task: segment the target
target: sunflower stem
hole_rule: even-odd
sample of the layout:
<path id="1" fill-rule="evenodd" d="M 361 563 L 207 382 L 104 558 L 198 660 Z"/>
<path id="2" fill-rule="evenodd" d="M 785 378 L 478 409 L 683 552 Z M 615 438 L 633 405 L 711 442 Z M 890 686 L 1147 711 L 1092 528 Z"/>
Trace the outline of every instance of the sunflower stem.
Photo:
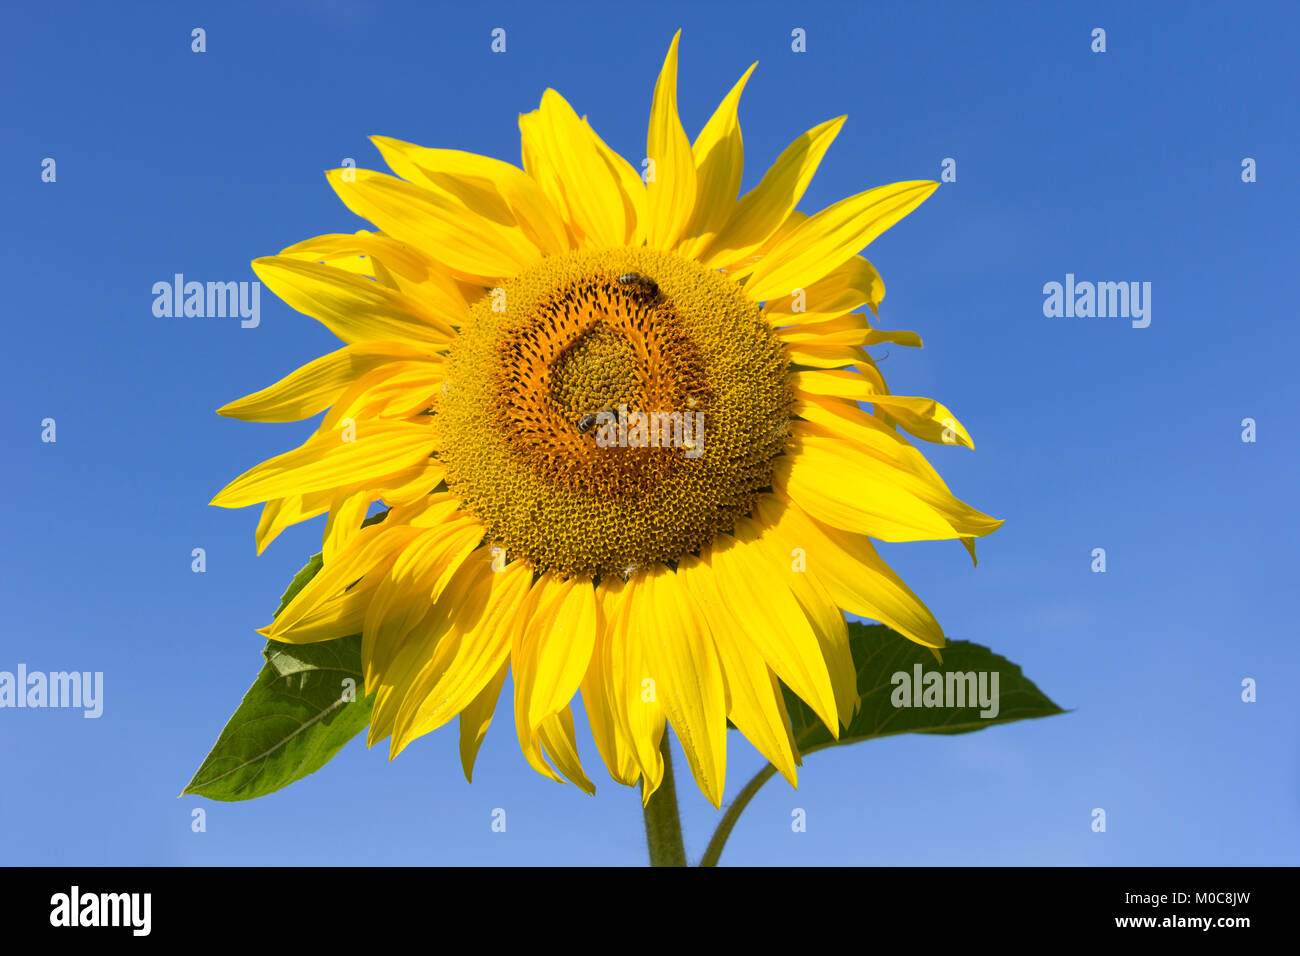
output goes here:
<path id="1" fill-rule="evenodd" d="M 687 865 L 670 752 L 669 735 L 666 730 L 662 737 L 660 748 L 664 766 L 663 778 L 660 785 L 643 806 L 644 823 L 651 867 L 683 867 Z"/>
<path id="2" fill-rule="evenodd" d="M 776 773 L 776 768 L 769 764 L 750 780 L 728 807 L 717 827 L 699 864 L 702 868 L 716 866 L 730 834 L 741 814 L 764 783 Z"/>

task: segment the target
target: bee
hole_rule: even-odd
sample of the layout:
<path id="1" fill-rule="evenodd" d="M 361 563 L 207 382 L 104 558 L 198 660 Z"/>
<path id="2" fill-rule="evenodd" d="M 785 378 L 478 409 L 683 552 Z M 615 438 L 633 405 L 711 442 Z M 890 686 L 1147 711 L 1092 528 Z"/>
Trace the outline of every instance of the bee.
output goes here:
<path id="1" fill-rule="evenodd" d="M 577 424 L 577 429 L 580 434 L 583 434 L 590 430 L 596 422 L 597 418 L 597 413 L 589 413 L 583 415 Z"/>
<path id="2" fill-rule="evenodd" d="M 653 279 L 639 273 L 627 273 L 619 276 L 617 281 L 620 285 L 637 289 L 648 299 L 653 299 L 659 296 L 659 287 Z"/>

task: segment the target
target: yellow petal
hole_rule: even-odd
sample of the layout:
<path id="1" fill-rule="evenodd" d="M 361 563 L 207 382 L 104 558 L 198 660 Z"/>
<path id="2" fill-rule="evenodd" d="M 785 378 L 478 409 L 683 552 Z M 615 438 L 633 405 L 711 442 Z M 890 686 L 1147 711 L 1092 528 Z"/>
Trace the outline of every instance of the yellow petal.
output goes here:
<path id="1" fill-rule="evenodd" d="M 486 218 L 469 215 L 461 202 L 445 194 L 418 187 L 395 177 L 363 169 L 336 169 L 327 173 L 328 180 L 348 208 L 396 239 L 421 249 L 459 277 L 480 280 L 487 284 L 515 275 L 540 261 L 542 253 L 517 224 L 492 222 Z"/>
<path id="2" fill-rule="evenodd" d="M 267 501 L 263 508 L 255 534 L 256 552 L 260 555 L 271 542 L 286 528 L 324 513 L 328 510 L 330 499 L 324 492 L 310 496 L 292 495 Z"/>
<path id="3" fill-rule="evenodd" d="M 372 499 L 368 490 L 350 492 L 336 492 L 332 502 L 322 545 L 322 554 L 324 561 L 332 560 L 347 543 L 354 539 L 367 515 Z"/>
<path id="4" fill-rule="evenodd" d="M 485 529 L 479 519 L 460 511 L 448 522 L 426 531 L 404 548 L 377 584 L 364 620 L 361 653 L 367 692 L 374 690 L 380 680 L 390 676 L 384 672 L 398 652 L 405 637 L 420 624 L 432 606 L 436 607 L 451 578 L 482 541 Z"/>
<path id="5" fill-rule="evenodd" d="M 696 170 L 696 192 L 695 209 L 681 251 L 689 257 L 709 244 L 726 222 L 736 201 L 743 173 L 743 140 L 738 119 L 738 104 L 745 85 L 756 67 L 756 62 L 746 71 L 719 105 L 692 145 L 692 155 Z"/>
<path id="6" fill-rule="evenodd" d="M 359 634 L 362 629 L 366 605 L 370 590 L 358 588 L 338 595 L 323 602 L 305 613 L 294 623 L 273 636 L 270 625 L 257 631 L 265 637 L 285 643 L 296 644 L 316 643 Z"/>
<path id="7" fill-rule="evenodd" d="M 847 533 L 814 520 L 793 503 L 770 494 L 759 497 L 754 512 L 777 542 L 787 549 L 802 549 L 807 562 L 805 573 L 817 579 L 837 605 L 852 614 L 881 622 L 916 642 L 929 647 L 943 647 L 945 642 L 943 631 L 926 606 L 879 556 L 866 536 Z"/>
<path id="8" fill-rule="evenodd" d="M 390 420 L 375 420 L 358 424 L 354 440 L 344 441 L 338 432 L 318 433 L 298 448 L 269 460 L 249 470 L 226 486 L 210 503 L 221 507 L 236 508 L 278 497 L 327 490 L 368 477 L 381 478 L 416 464 L 430 455 L 436 445 L 428 426 Z"/>
<path id="9" fill-rule="evenodd" d="M 443 363 L 394 361 L 375 368 L 358 378 L 339 396 L 323 419 L 318 431 L 329 432 L 340 426 L 346 418 L 358 423 L 373 418 L 414 418 L 416 424 L 428 423 L 416 417 L 430 409 L 444 385 L 445 377 Z"/>
<path id="10" fill-rule="evenodd" d="M 559 771 L 572 782 L 589 795 L 594 793 L 596 788 L 586 775 L 581 765 L 577 751 L 575 731 L 571 708 L 566 706 L 561 711 L 546 718 L 539 729 L 539 738 L 546 753 Z"/>
<path id="11" fill-rule="evenodd" d="M 848 726 L 860 702 L 856 687 L 857 675 L 849 644 L 847 623 L 839 607 L 818 578 L 807 573 L 805 552 L 778 540 L 769 528 L 764 528 L 757 544 L 802 608 L 817 638 L 830 678 L 836 701 L 838 718 L 842 726 Z"/>
<path id="12" fill-rule="evenodd" d="M 853 256 L 922 203 L 939 185 L 930 181 L 909 181 L 876 188 L 842 200 L 810 217 L 749 269 L 745 292 L 756 301 L 788 296 L 796 289 L 807 287 Z"/>
<path id="13" fill-rule="evenodd" d="M 934 540 L 985 535 L 1003 524 L 955 498 L 929 466 L 922 468 L 911 455 L 882 443 L 871 448 L 838 438 L 807 423 L 795 422 L 791 427 L 793 452 L 778 460 L 772 484 L 815 517 L 831 525 L 888 541 Z M 907 444 L 893 432 L 896 443 Z"/>
<path id="14" fill-rule="evenodd" d="M 605 648 L 606 695 L 611 702 L 624 738 L 629 741 L 643 780 L 643 801 L 647 801 L 663 780 L 664 767 L 659 748 L 665 727 L 665 716 L 646 666 L 643 638 L 634 631 L 632 622 L 646 616 L 648 590 L 645 584 L 647 572 L 641 569 L 626 582 L 614 611 Z"/>
<path id="15" fill-rule="evenodd" d="M 725 785 L 726 753 L 726 719 L 725 688 L 716 650 L 693 599 L 672 570 L 657 564 L 647 578 L 652 614 L 634 619 L 630 624 L 645 642 L 647 668 L 656 684 L 656 692 L 676 733 L 698 787 L 715 807 L 720 807 Z"/>
<path id="16" fill-rule="evenodd" d="M 974 448 L 973 440 L 965 428 L 947 407 L 932 399 L 916 396 L 899 396 L 873 393 L 867 400 L 879 411 L 887 412 L 889 421 L 896 422 L 912 435 L 926 441 Z M 792 407 L 796 414 L 850 437 L 864 429 L 878 429 L 877 423 L 865 421 L 870 417 L 850 402 L 828 396 L 796 392 L 800 400 Z"/>
<path id="17" fill-rule="evenodd" d="M 294 244 L 282 250 L 279 256 L 318 262 L 325 262 L 353 271 L 358 271 L 344 264 L 348 259 L 361 258 L 383 259 L 386 267 L 406 284 L 426 281 L 431 262 L 410 247 L 397 242 L 381 233 L 362 230 L 352 234 L 340 233 L 317 236 Z"/>
<path id="18" fill-rule="evenodd" d="M 923 348 L 923 342 L 919 335 L 913 331 L 907 330 L 890 330 L 873 328 L 862 344 L 868 346 L 890 343 L 912 348 Z"/>
<path id="19" fill-rule="evenodd" d="M 865 376 L 871 388 L 880 393 L 887 394 L 889 389 L 875 364 L 859 346 L 821 346 L 795 343 L 786 345 L 786 351 L 791 363 L 819 369 L 838 369 L 842 366 L 848 365 L 859 369 L 862 376 Z"/>
<path id="20" fill-rule="evenodd" d="M 459 715 L 459 750 L 466 781 L 472 783 L 472 771 L 482 742 L 490 726 L 509 667 L 507 661 L 499 669 L 496 675 Z"/>
<path id="21" fill-rule="evenodd" d="M 878 392 L 874 381 L 854 371 L 835 369 L 792 373 L 788 379 L 792 387 L 797 393 L 813 397 L 825 396 L 835 398 L 845 398 L 861 401 L 872 401 Z"/>
<path id="22" fill-rule="evenodd" d="M 381 479 L 356 482 L 341 486 L 337 489 L 295 495 L 266 502 L 257 527 L 257 554 L 261 554 L 283 529 L 330 511 L 330 522 L 325 529 L 325 539 L 333 530 L 335 501 L 345 501 L 352 496 L 363 497 L 368 504 L 378 500 L 390 507 L 416 501 L 427 496 L 446 475 L 447 467 L 431 457 Z M 340 544 L 350 536 L 345 530 Z"/>
<path id="23" fill-rule="evenodd" d="M 628 221 L 624 192 L 619 176 L 606 161 L 597 136 L 578 116 L 559 93 L 548 88 L 543 94 L 539 109 L 519 117 L 525 169 L 539 184 L 545 194 L 578 234 L 584 246 L 615 247 L 625 243 L 635 224 Z"/>
<path id="24" fill-rule="evenodd" d="M 931 399 L 918 396 L 901 396 L 889 395 L 873 397 L 872 402 L 878 413 L 883 412 L 894 422 L 916 438 L 933 443 L 959 445 L 974 449 L 974 442 L 967 430 L 946 406 Z"/>
<path id="25" fill-rule="evenodd" d="M 545 614 L 563 599 L 563 581 L 557 574 L 549 573 L 543 575 L 534 583 L 521 603 L 516 616 L 516 625 L 511 628 L 510 653 L 515 687 L 514 716 L 517 736 L 521 751 L 528 763 L 540 774 L 558 782 L 563 782 L 563 778 L 551 767 L 543 749 L 540 729 L 530 724 L 528 702 L 520 685 L 531 686 L 532 673 L 520 673 L 521 641 L 534 617 L 540 613 Z"/>
<path id="26" fill-rule="evenodd" d="M 386 506 L 393 507 L 411 503 L 426 497 L 443 479 L 446 473 L 445 465 L 435 460 L 430 459 L 375 485 L 374 489 Z"/>
<path id="27" fill-rule="evenodd" d="M 372 696 L 373 703 L 365 746 L 370 747 L 392 734 L 396 719 L 402 707 L 413 698 L 419 700 L 422 695 L 415 690 L 422 673 L 422 667 L 446 642 L 451 626 L 450 615 L 437 613 L 437 608 L 431 608 L 423 623 L 408 635 L 402 644 L 385 664 L 384 670 L 378 679 L 367 682 L 366 693 Z M 390 760 L 395 756 L 392 742 L 390 742 Z"/>
<path id="28" fill-rule="evenodd" d="M 636 248 L 644 244 L 648 217 L 646 209 L 646 185 L 630 163 L 606 144 L 591 128 L 589 122 L 584 118 L 583 122 L 604 162 L 619 185 L 622 197 L 626 235 L 625 245 Z"/>
<path id="29" fill-rule="evenodd" d="M 790 431 L 806 446 L 823 448 L 842 455 L 864 454 L 897 470 L 889 476 L 928 503 L 961 521 L 972 521 L 971 534 L 987 533 L 1002 524 L 953 499 L 942 478 L 921 452 L 880 419 L 846 403 L 826 401 L 802 406 L 810 414 L 819 414 L 824 410 L 830 411 L 835 421 L 830 426 L 817 422 L 792 422 Z M 979 533 L 975 527 L 989 525 L 988 530 Z"/>
<path id="30" fill-rule="evenodd" d="M 463 503 L 457 495 L 446 491 L 433 494 L 428 494 L 413 502 L 396 506 L 384 523 L 390 526 L 409 526 L 417 528 L 431 528 L 444 523 L 462 508 Z"/>
<path id="31" fill-rule="evenodd" d="M 722 268 L 744 259 L 760 248 L 781 226 L 794 210 L 811 180 L 822 158 L 843 124 L 845 117 L 839 117 L 814 127 L 790 144 L 756 186 L 735 205 L 730 217 L 717 236 L 700 251 L 698 258 L 709 268 Z"/>
<path id="32" fill-rule="evenodd" d="M 863 257 L 855 255 L 806 288 L 797 303 L 794 293 L 767 302 L 763 311 L 773 325 L 818 322 L 841 315 L 867 305 L 875 314 L 884 298 L 885 286 L 875 267 Z"/>
<path id="33" fill-rule="evenodd" d="M 680 122 L 676 101 L 678 44 L 680 36 L 680 29 L 672 41 L 655 88 L 647 139 L 647 156 L 653 164 L 654 176 L 646 184 L 646 203 L 649 220 L 647 227 L 647 243 L 651 248 L 673 249 L 682 237 L 693 215 L 696 192 L 696 170 L 690 143 Z"/>
<path id="34" fill-rule="evenodd" d="M 283 257 L 266 257 L 252 261 L 253 270 L 271 290 L 293 308 L 316 319 L 346 343 L 396 339 L 411 343 L 446 347 L 455 335 L 449 324 L 407 296 L 369 280 L 326 265 Z"/>
<path id="35" fill-rule="evenodd" d="M 778 769 L 792 786 L 797 785 L 797 758 L 789 726 L 779 700 L 779 688 L 762 655 L 731 611 L 718 589 L 713 570 L 697 557 L 688 555 L 680 559 L 677 573 L 683 576 L 683 585 L 691 594 L 711 634 L 723 672 L 727 697 L 727 716 L 753 746 Z"/>
<path id="36" fill-rule="evenodd" d="M 438 721 L 429 720 L 422 729 L 427 730 L 446 722 L 474 700 L 499 666 L 507 662 L 500 634 L 487 633 L 481 641 L 464 635 L 478 625 L 490 609 L 492 566 L 489 550 L 481 548 L 456 566 L 445 589 L 435 587 L 430 597 L 422 603 L 424 612 L 415 628 L 402 636 L 400 643 L 379 658 L 379 672 L 373 681 L 367 674 L 367 690 L 375 694 L 367 745 L 393 734 L 389 758 L 395 757 L 402 743 L 396 730 L 406 729 L 405 719 L 409 719 L 431 700 L 441 704 Z M 363 667 L 372 667 L 376 662 L 363 640 L 362 657 Z M 382 582 L 370 604 L 383 600 Z M 368 614 L 366 639 L 374 619 Z M 451 690 L 450 694 L 438 696 L 438 690 Z"/>
<path id="37" fill-rule="evenodd" d="M 414 739 L 445 724 L 472 702 L 509 659 L 511 628 L 519 626 L 518 611 L 527 594 L 532 571 L 523 561 L 510 562 L 502 571 L 485 571 L 476 556 L 466 563 L 466 574 L 474 574 L 475 586 L 462 592 L 475 611 L 463 616 L 454 609 L 450 615 L 453 631 L 439 643 L 437 650 L 414 681 L 394 721 L 391 756 L 395 756 Z"/>
<path id="38" fill-rule="evenodd" d="M 517 631 L 513 640 L 512 661 L 515 671 L 515 705 L 531 733 L 547 718 L 565 708 L 576 693 L 586 672 L 595 646 L 597 615 L 595 593 L 590 579 L 578 577 L 564 580 L 548 572 L 533 587 L 539 592 L 532 616 L 527 625 Z"/>
<path id="39" fill-rule="evenodd" d="M 758 530 L 752 519 L 742 518 L 736 522 L 736 539 L 724 534 L 715 538 L 707 560 L 729 602 L 730 608 L 761 652 L 768 665 L 792 691 L 809 705 L 833 735 L 838 736 L 837 707 L 827 667 L 819 644 L 805 613 L 779 575 L 753 543 L 758 538 Z"/>
<path id="40" fill-rule="evenodd" d="M 259 555 L 286 528 L 332 510 L 336 498 L 345 499 L 354 494 L 364 494 L 370 502 L 381 500 L 388 506 L 411 503 L 426 497 L 442 480 L 446 470 L 443 464 L 432 458 L 383 478 L 357 482 L 304 495 L 292 495 L 268 501 L 263 509 L 256 534 L 257 551 Z"/>
<path id="41" fill-rule="evenodd" d="M 507 656 L 499 642 L 465 642 L 462 635 L 472 621 L 480 620 L 490 600 L 489 572 L 485 562 L 469 559 L 456 570 L 445 599 L 426 603 L 424 613 L 415 628 L 406 633 L 399 645 L 393 648 L 377 679 L 367 688 L 374 696 L 367 746 L 391 735 L 389 759 L 393 759 L 404 744 L 400 736 L 412 716 L 431 699 L 431 690 L 448 677 L 447 670 L 459 660 L 460 666 L 455 677 L 464 681 L 454 706 L 443 706 L 438 720 L 422 731 L 448 722 L 473 702 L 492 678 L 494 669 L 507 665 Z"/>
<path id="42" fill-rule="evenodd" d="M 534 244 L 547 255 L 559 255 L 569 250 L 569 243 L 562 219 L 535 181 L 522 170 L 501 160 L 458 150 L 427 148 L 381 136 L 372 136 L 373 141 L 390 167 L 400 176 L 414 183 L 453 197 L 463 205 L 467 214 L 487 217 L 497 222 L 512 222 L 519 226 Z"/>
<path id="43" fill-rule="evenodd" d="M 914 348 L 922 348 L 922 341 L 915 332 L 903 330 L 884 330 L 873 328 L 865 314 L 851 313 L 830 320 L 792 325 L 778 329 L 777 334 L 783 342 L 823 347 L 867 346 L 888 342 Z"/>
<path id="44" fill-rule="evenodd" d="M 331 564 L 324 565 L 307 583 L 263 632 L 268 638 L 288 643 L 306 643 L 321 639 L 315 636 L 299 638 L 294 632 L 295 626 L 359 581 L 352 589 L 360 594 L 372 592 L 378 578 L 369 572 L 385 569 L 408 542 L 421 534 L 421 529 L 401 526 L 385 526 L 386 523 L 363 528 Z"/>
<path id="45" fill-rule="evenodd" d="M 314 360 L 272 385 L 221 407 L 217 414 L 246 421 L 269 422 L 287 422 L 309 418 L 331 405 L 345 388 L 362 375 L 389 362 L 402 359 L 417 359 L 441 365 L 442 358 L 428 348 L 422 348 L 405 342 L 375 340 L 347 346 Z"/>
<path id="46" fill-rule="evenodd" d="M 597 748 L 611 776 L 620 783 L 632 786 L 641 773 L 629 740 L 624 735 L 614 712 L 614 705 L 607 691 L 606 663 L 610 628 L 613 624 L 612 616 L 624 584 L 620 578 L 613 581 L 603 580 L 597 590 L 599 612 L 596 643 L 581 685 L 583 703 Z"/>
<path id="47" fill-rule="evenodd" d="M 414 248 L 381 233 L 362 230 L 354 234 L 328 234 L 303 241 L 281 251 L 280 256 L 318 262 L 365 275 L 372 275 L 384 285 L 396 289 L 419 304 L 424 310 L 453 327 L 461 326 L 468 316 L 468 304 L 452 276 L 440 265 Z"/>

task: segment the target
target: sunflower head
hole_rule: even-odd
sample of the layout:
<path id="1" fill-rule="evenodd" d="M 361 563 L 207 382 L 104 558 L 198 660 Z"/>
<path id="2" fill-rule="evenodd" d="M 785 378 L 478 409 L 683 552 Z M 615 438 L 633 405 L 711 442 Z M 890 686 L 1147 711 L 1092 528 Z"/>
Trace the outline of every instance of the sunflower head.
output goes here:
<path id="1" fill-rule="evenodd" d="M 668 724 L 676 731 L 700 788 L 716 805 L 722 798 L 728 720 L 794 784 L 799 754 L 780 693 L 785 684 L 836 734 L 859 706 L 844 614 L 872 618 L 933 649 L 945 641 L 930 612 L 878 556 L 871 542 L 953 538 L 968 546 L 1001 524 L 957 499 L 907 438 L 971 445 L 966 429 L 935 400 L 891 394 L 866 348 L 884 342 L 919 346 L 917 336 L 872 325 L 885 287 L 860 250 L 921 203 L 938 184 L 910 181 L 865 191 L 808 216 L 794 209 L 844 120 L 829 120 L 794 140 L 753 189 L 738 198 L 743 152 L 737 110 L 749 67 L 692 143 L 676 114 L 676 37 L 652 96 L 645 180 L 552 90 L 521 120 L 522 167 L 477 155 L 375 138 L 394 174 L 336 169 L 328 178 L 346 205 L 376 230 L 320 236 L 253 263 L 260 278 L 289 304 L 327 325 L 344 346 L 220 412 L 251 421 L 289 421 L 326 413 L 304 445 L 241 474 L 213 502 L 230 508 L 263 502 L 259 550 L 291 523 L 327 514 L 322 568 L 263 633 L 293 644 L 361 633 L 367 693 L 375 695 L 369 742 L 391 738 L 391 753 L 458 716 L 467 777 L 509 672 L 516 731 L 525 757 L 539 772 L 593 789 L 579 759 L 570 703 L 581 692 L 595 744 L 613 778 L 652 794 L 664 772 L 658 746 Z M 381 523 L 363 522 L 377 503 L 389 510 Z"/>

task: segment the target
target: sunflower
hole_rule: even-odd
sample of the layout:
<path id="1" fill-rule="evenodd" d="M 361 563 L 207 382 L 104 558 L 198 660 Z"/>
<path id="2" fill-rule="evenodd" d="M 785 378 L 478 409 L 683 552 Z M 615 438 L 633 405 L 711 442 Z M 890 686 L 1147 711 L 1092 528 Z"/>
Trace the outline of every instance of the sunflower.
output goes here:
<path id="1" fill-rule="evenodd" d="M 906 437 L 971 446 L 970 436 L 945 407 L 927 398 L 891 395 L 866 347 L 881 343 L 920 346 L 917 335 L 873 326 L 885 285 L 860 250 L 927 199 L 938 183 L 911 180 L 858 193 L 809 216 L 794 209 L 845 118 L 820 124 L 792 142 L 754 188 L 738 198 L 743 150 L 736 108 L 753 66 L 734 85 L 692 144 L 676 108 L 677 36 L 656 82 L 642 171 L 614 152 L 556 91 L 546 90 L 537 109 L 519 117 L 523 169 L 489 157 L 374 138 L 394 176 L 350 167 L 326 174 L 345 205 L 377 229 L 316 237 L 252 263 L 259 278 L 290 306 L 320 321 L 346 345 L 219 411 L 223 416 L 276 423 L 326 415 L 302 446 L 252 468 L 225 487 L 212 503 L 231 508 L 262 502 L 258 553 L 288 525 L 326 514 L 321 569 L 262 633 L 276 642 L 309 643 L 361 633 L 366 693 L 375 695 L 367 744 L 390 739 L 390 756 L 459 715 L 461 755 L 467 779 L 511 669 L 515 727 L 524 756 L 539 773 L 595 790 L 578 758 L 572 704 L 579 691 L 597 749 L 613 779 L 652 795 L 665 775 L 660 741 L 671 724 L 700 789 L 715 806 L 723 799 L 727 726 L 733 725 L 794 785 L 800 759 L 783 701 L 782 683 L 836 735 L 860 706 L 844 613 L 877 620 L 930 649 L 944 646 L 944 633 L 927 608 L 877 554 L 871 540 L 959 539 L 968 547 L 1002 523 L 958 500 Z M 382 520 L 366 520 L 376 502 L 387 508 Z"/>

